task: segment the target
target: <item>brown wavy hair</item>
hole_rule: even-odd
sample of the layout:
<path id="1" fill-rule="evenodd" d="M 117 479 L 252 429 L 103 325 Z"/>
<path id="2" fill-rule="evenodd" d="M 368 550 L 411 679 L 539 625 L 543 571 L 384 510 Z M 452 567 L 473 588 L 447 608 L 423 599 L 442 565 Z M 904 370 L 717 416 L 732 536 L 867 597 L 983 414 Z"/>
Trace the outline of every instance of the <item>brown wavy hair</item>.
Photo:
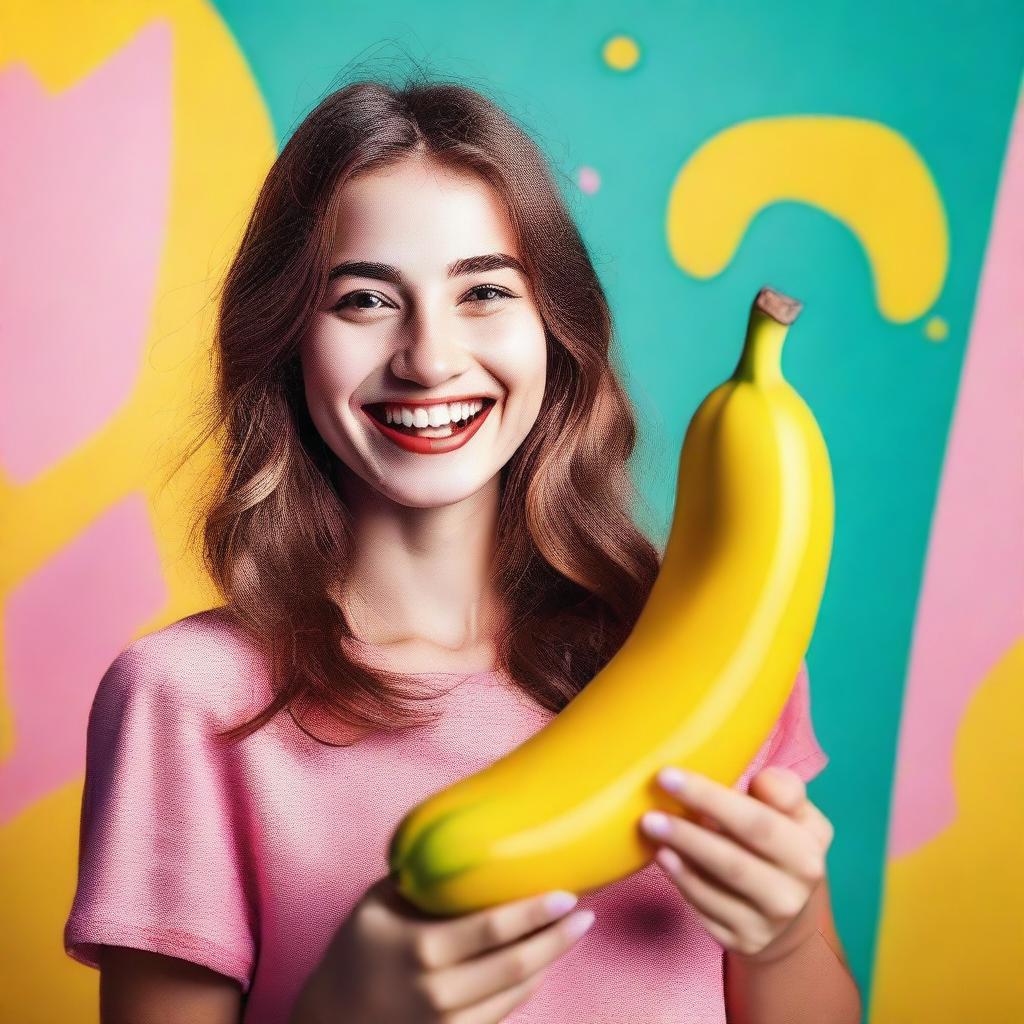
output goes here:
<path id="1" fill-rule="evenodd" d="M 611 311 L 589 255 L 539 147 L 517 123 L 481 91 L 455 82 L 412 77 L 399 86 L 363 79 L 331 92 L 301 121 L 269 170 L 221 289 L 213 348 L 216 388 L 202 412 L 208 424 L 179 464 L 216 432 L 221 480 L 207 491 L 189 537 L 202 530 L 202 558 L 227 603 L 223 609 L 268 657 L 274 698 L 259 714 L 217 735 L 231 742 L 249 736 L 285 708 L 313 738 L 328 742 L 303 725 L 304 707 L 345 729 L 400 730 L 430 721 L 416 705 L 436 694 L 416 688 L 416 674 L 385 671 L 351 657 L 345 647 L 357 640 L 333 595 L 351 560 L 351 514 L 332 479 L 333 454 L 313 424 L 306 405 L 298 352 L 301 339 L 326 296 L 338 196 L 345 181 L 423 153 L 442 166 L 478 174 L 505 202 L 546 329 L 547 385 L 538 420 L 501 473 L 498 526 L 491 572 L 507 619 L 496 639 L 498 668 L 543 708 L 559 712 L 622 646 L 640 614 L 659 570 L 659 553 L 633 521 L 629 506 L 636 496 L 626 465 L 637 437 L 633 410 L 610 362 Z"/>

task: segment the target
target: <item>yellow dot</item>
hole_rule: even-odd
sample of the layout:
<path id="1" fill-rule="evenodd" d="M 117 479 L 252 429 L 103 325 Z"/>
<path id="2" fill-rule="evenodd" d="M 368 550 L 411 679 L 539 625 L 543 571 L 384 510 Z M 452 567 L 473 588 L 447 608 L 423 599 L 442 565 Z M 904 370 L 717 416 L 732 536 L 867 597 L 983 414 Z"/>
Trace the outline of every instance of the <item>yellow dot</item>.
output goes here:
<path id="1" fill-rule="evenodd" d="M 630 37 L 622 35 L 611 37 L 603 46 L 603 57 L 608 65 L 617 70 L 627 70 L 631 68 L 637 63 L 640 53 L 637 43 Z"/>
<path id="2" fill-rule="evenodd" d="M 936 316 L 929 319 L 925 326 L 925 332 L 926 336 L 929 340 L 938 341 L 945 339 L 948 335 L 948 325 L 942 317 Z"/>

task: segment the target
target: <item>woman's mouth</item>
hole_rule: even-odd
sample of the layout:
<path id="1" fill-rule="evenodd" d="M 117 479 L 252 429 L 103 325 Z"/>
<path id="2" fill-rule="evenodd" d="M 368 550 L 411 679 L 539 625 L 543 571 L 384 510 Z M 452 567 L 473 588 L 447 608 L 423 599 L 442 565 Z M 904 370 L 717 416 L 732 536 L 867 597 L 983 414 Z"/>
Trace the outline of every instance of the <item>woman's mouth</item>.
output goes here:
<path id="1" fill-rule="evenodd" d="M 373 403 L 362 407 L 362 411 L 384 436 L 403 449 L 422 454 L 433 454 L 451 451 L 464 445 L 480 427 L 497 401 L 491 398 L 484 398 L 482 408 L 466 420 L 435 427 L 418 428 L 394 422 L 386 423 L 384 403 Z"/>

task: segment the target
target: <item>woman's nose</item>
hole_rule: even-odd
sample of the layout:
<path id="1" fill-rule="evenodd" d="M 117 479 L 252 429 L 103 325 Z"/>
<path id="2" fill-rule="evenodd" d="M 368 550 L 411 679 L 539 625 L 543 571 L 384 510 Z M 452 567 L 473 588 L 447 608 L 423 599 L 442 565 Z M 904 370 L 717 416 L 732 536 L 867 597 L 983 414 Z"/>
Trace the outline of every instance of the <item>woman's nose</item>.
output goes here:
<path id="1" fill-rule="evenodd" d="M 441 315 L 435 314 L 410 323 L 403 333 L 403 339 L 392 359 L 392 369 L 398 376 L 416 381 L 427 387 L 440 383 L 458 375 L 470 365 L 470 360 L 462 334 L 466 328 Z"/>

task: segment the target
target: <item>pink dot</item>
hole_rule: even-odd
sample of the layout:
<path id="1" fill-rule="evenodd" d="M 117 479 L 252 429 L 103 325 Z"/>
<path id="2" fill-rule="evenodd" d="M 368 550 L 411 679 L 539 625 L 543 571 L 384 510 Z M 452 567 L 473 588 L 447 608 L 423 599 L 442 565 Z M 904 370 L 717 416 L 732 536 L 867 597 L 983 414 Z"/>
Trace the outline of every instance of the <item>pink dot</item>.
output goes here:
<path id="1" fill-rule="evenodd" d="M 578 173 L 578 183 L 581 190 L 588 194 L 593 194 L 597 192 L 600 186 L 600 177 L 596 170 L 590 167 L 586 166 L 580 169 Z"/>

